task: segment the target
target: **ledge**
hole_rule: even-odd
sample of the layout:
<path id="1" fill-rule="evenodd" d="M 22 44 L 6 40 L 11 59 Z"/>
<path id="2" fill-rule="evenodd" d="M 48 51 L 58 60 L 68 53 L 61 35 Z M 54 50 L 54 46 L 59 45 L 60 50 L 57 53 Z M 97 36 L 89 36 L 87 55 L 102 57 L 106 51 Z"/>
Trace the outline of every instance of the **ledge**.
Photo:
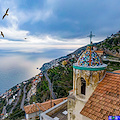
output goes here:
<path id="1" fill-rule="evenodd" d="M 68 96 L 68 100 L 69 98 L 75 100 L 75 96 L 72 94 Z"/>
<path id="2" fill-rule="evenodd" d="M 73 68 L 81 70 L 88 70 L 92 71 L 105 70 L 107 66 L 106 64 L 101 65 L 97 66 L 90 66 L 86 67 L 84 66 L 80 66 L 75 63 L 73 64 Z"/>
<path id="3" fill-rule="evenodd" d="M 76 97 L 75 95 L 76 99 L 85 103 L 86 103 L 88 99 L 84 98 L 79 97 L 81 96 L 76 95 Z"/>
<path id="4" fill-rule="evenodd" d="M 86 46 L 93 46 L 93 44 L 89 44 Z"/>

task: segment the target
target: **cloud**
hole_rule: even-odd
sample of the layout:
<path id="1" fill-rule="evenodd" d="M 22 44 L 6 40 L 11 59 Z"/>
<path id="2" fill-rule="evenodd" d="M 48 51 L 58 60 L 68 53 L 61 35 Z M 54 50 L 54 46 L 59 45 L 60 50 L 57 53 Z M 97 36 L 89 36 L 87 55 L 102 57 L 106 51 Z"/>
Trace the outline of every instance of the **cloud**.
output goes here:
<path id="1" fill-rule="evenodd" d="M 31 24 L 35 23 L 33 22 L 44 21 L 49 18 L 50 15 L 51 17 L 52 11 L 50 8 L 43 8 L 45 7 L 40 8 L 40 6 L 38 7 L 36 7 L 37 6 L 37 4 L 36 2 L 40 2 L 37 0 L 34 2 L 36 3 L 35 5 L 32 9 L 25 8 L 23 8 L 27 6 L 24 3 L 23 5 L 23 1 L 17 0 L 18 1 L 14 0 L 9 1 L 7 0 L 3 0 L 5 1 L 0 1 L 0 2 L 2 5 L 0 8 L 2 12 L 1 17 L 5 12 L 8 7 L 9 9 L 9 16 L 6 17 L 4 21 L 4 24 L 5 22 L 8 26 L 17 27 L 18 27 L 23 24 L 29 22 Z M 29 6 L 30 4 L 33 5 L 34 1 L 33 2 L 31 1 L 26 0 L 25 2 L 27 5 L 29 1 Z M 30 6 L 28 7 L 30 8 Z"/>
<path id="2" fill-rule="evenodd" d="M 22 48 L 24 48 L 20 46 L 23 46 L 27 48 L 34 46 L 34 47 L 39 45 L 38 44 L 42 47 L 47 45 L 50 46 L 60 45 L 61 47 L 65 45 L 73 46 L 74 45 L 85 45 L 89 43 L 89 38 L 86 37 L 92 29 L 93 33 L 97 36 L 93 39 L 94 42 L 103 40 L 106 37 L 119 30 L 119 24 L 120 16 L 118 15 L 120 11 L 120 8 L 116 6 L 118 6 L 119 1 L 117 0 L 113 2 L 111 0 L 107 0 L 103 2 L 94 0 L 90 1 L 78 0 L 75 1 L 71 0 L 65 0 L 63 5 L 63 1 L 59 0 L 43 0 L 30 1 L 27 0 L 24 2 L 20 0 L 12 0 L 10 1 L 6 0 L 2 1 L 4 2 L 0 1 L 0 4 L 4 4 L 0 8 L 2 12 L 1 17 L 7 8 L 10 8 L 9 12 L 9 16 L 8 16 L 3 20 L 1 20 L 2 24 L 0 26 L 0 30 L 2 30 L 5 35 L 5 39 L 1 39 L 0 43 L 2 43 L 2 45 L 8 46 L 7 44 L 11 45 L 11 47 L 15 47 L 16 46 Z M 23 39 L 26 38 L 28 39 Z M 28 4 L 29 1 L 29 5 Z"/>
<path id="3" fill-rule="evenodd" d="M 29 35 L 29 31 L 21 30 L 17 29 L 13 27 L 8 27 L 4 28 L 6 27 L 2 27 L 0 28 L 2 32 L 3 31 L 5 38 L 11 39 L 14 40 L 23 40 L 27 35 L 28 33 Z"/>
<path id="4" fill-rule="evenodd" d="M 36 36 L 27 36 L 29 37 L 25 40 L 27 41 L 10 41 L 6 39 L 0 39 L 0 47 L 2 50 L 6 50 L 12 53 L 14 52 L 19 53 L 44 53 L 44 51 L 52 49 L 66 49 L 71 51 L 72 50 L 70 49 L 75 50 L 78 48 L 88 44 L 89 42 L 89 38 L 75 39 L 64 40 L 55 39 L 49 36 L 45 36 L 41 38 Z M 99 38 L 92 41 L 97 42 L 98 42 L 101 40 L 99 39 L 103 40 L 101 39 L 103 38 Z"/>
<path id="5" fill-rule="evenodd" d="M 79 37 L 83 36 L 88 33 L 92 30 L 93 31 L 99 36 L 103 35 L 104 36 L 110 34 L 119 30 L 119 28 L 117 25 L 119 24 L 120 16 L 118 16 L 120 9 L 118 6 L 120 2 L 118 0 L 113 2 L 114 1 L 105 0 L 107 1 L 102 2 L 99 0 L 98 1 L 92 0 L 93 1 L 86 0 L 88 1 L 78 0 L 75 1 L 71 0 L 65 0 L 63 5 L 63 1 L 57 0 L 59 1 L 54 2 L 53 13 L 54 15 L 46 22 L 48 22 L 46 27 L 46 24 L 43 29 L 42 27 L 43 30 L 50 33 L 50 34 L 58 36 L 64 38 Z M 42 31 L 40 28 L 40 32 Z M 45 24 L 47 23 L 42 23 Z"/>

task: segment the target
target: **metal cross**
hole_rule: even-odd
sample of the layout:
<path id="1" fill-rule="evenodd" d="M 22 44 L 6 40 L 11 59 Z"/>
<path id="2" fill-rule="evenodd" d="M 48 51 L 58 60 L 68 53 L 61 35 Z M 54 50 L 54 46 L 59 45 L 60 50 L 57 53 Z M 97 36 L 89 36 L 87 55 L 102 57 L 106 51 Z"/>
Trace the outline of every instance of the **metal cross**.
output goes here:
<path id="1" fill-rule="evenodd" d="M 92 31 L 91 31 L 89 36 L 86 37 L 90 37 L 90 45 L 91 43 L 92 37 L 96 36 L 92 34 Z"/>

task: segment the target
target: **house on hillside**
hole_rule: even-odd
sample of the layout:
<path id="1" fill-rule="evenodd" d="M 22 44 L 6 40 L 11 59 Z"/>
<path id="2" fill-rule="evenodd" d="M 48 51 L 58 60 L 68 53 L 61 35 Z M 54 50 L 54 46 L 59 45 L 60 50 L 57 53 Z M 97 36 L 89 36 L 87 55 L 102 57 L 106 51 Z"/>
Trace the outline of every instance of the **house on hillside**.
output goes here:
<path id="1" fill-rule="evenodd" d="M 51 100 L 41 103 L 36 103 L 36 105 L 34 104 L 29 105 L 25 106 L 24 107 L 25 112 L 26 120 L 34 120 L 39 118 L 39 114 L 40 114 L 51 108 Z M 66 100 L 68 98 L 61 98 L 53 100 L 52 101 L 52 107 L 57 105 Z M 40 108 L 40 112 L 39 110 Z"/>
<path id="2" fill-rule="evenodd" d="M 34 79 L 33 81 L 32 79 L 32 84 L 36 86 L 38 82 L 38 79 Z"/>
<path id="3" fill-rule="evenodd" d="M 95 52 L 99 55 L 99 57 L 103 56 L 104 55 L 104 51 L 100 50 L 96 50 Z"/>
<path id="4" fill-rule="evenodd" d="M 39 77 L 39 75 L 37 75 L 36 74 L 35 79 L 38 79 Z"/>
<path id="5" fill-rule="evenodd" d="M 40 75 L 41 79 L 43 76 L 43 74 L 41 72 Z"/>

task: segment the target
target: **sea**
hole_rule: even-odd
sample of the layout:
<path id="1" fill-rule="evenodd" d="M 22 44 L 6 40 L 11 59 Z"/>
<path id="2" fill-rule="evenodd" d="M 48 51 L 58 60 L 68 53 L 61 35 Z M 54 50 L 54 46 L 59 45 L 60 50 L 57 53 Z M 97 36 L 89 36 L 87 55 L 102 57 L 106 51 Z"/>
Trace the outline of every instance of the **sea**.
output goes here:
<path id="1" fill-rule="evenodd" d="M 43 64 L 49 62 L 54 59 L 61 57 L 73 52 L 76 49 L 71 48 L 67 49 L 55 49 L 49 48 L 51 49 L 45 49 L 41 51 L 43 52 L 21 52 L 5 50 L 0 49 L 0 94 L 4 93 L 12 87 L 23 81 L 27 80 L 31 78 L 40 73 L 40 70 L 36 68 L 38 68 L 42 67 Z"/>

